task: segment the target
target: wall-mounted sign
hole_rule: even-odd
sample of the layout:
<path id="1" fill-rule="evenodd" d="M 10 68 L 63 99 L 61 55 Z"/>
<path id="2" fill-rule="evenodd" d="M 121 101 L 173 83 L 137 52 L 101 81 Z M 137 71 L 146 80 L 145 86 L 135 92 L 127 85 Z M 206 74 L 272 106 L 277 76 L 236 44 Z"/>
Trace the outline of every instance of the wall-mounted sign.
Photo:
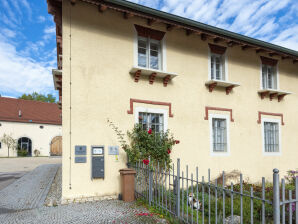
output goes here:
<path id="1" fill-rule="evenodd" d="M 109 146 L 108 149 L 108 154 L 111 155 L 119 155 L 119 146 Z"/>
<path id="2" fill-rule="evenodd" d="M 75 155 L 86 155 L 87 147 L 82 145 L 76 145 L 75 148 Z"/>
<path id="3" fill-rule="evenodd" d="M 86 163 L 86 159 L 87 161 L 86 157 L 75 157 L 75 163 Z"/>

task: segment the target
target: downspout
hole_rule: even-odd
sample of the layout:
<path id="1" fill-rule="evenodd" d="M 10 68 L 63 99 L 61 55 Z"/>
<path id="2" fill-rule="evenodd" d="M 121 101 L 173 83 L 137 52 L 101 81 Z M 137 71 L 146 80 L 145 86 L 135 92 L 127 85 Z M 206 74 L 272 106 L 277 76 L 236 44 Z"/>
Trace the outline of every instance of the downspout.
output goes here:
<path id="1" fill-rule="evenodd" d="M 70 118 L 69 125 L 69 161 L 69 189 L 72 189 L 71 182 L 71 174 L 72 174 L 71 170 L 72 156 L 71 157 L 72 149 L 72 143 L 71 128 L 72 130 L 71 121 L 72 116 L 71 109 L 71 105 L 72 101 L 71 94 L 72 93 L 71 88 L 72 82 L 71 84 L 72 78 L 71 80 L 72 75 L 71 52 L 71 19 L 72 19 L 71 15 L 71 11 L 72 5 L 70 1 L 69 0 L 70 5 L 69 10 L 69 29 L 70 27 L 69 35 L 70 49 L 69 54 L 70 54 L 69 58 L 69 62 L 70 68 L 69 66 L 70 72 L 70 81 L 69 86 L 70 89 L 69 94 L 70 94 L 69 99 L 70 104 L 69 111 Z"/>

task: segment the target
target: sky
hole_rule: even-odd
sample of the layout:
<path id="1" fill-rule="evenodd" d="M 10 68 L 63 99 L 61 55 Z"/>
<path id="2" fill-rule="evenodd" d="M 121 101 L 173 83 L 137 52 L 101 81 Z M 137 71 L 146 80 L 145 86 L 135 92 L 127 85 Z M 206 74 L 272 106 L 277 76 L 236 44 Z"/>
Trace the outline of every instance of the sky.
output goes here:
<path id="1" fill-rule="evenodd" d="M 44 94 L 52 94 L 57 97 L 58 93 L 54 89 L 53 81 L 51 73 L 52 69 L 57 67 L 56 62 L 55 26 L 52 16 L 48 14 L 46 0 L 0 0 L 0 95 L 4 96 L 17 97 L 25 93 L 31 93 L 35 91 Z M 224 29 L 293 49 L 298 51 L 298 0 L 130 0 L 133 2 L 174 14 Z"/>

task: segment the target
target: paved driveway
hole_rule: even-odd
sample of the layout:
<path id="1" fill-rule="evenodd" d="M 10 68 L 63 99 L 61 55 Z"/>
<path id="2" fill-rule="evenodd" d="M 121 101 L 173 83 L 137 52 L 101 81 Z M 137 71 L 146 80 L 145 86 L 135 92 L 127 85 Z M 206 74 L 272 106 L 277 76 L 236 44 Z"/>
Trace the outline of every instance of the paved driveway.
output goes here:
<path id="1" fill-rule="evenodd" d="M 19 158 L 0 158 L 0 190 L 4 189 L 6 187 L 30 171 L 34 169 L 38 166 L 44 164 L 61 164 L 61 157 L 21 157 Z"/>

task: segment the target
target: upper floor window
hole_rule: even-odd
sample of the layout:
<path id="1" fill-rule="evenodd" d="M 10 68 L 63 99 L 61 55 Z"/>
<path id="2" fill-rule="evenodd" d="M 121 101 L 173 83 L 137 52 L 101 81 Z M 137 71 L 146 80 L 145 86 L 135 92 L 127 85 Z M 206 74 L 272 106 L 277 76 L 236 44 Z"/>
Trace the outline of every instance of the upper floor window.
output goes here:
<path id="1" fill-rule="evenodd" d="M 160 41 L 149 38 L 147 38 L 139 36 L 138 39 L 138 66 L 148 68 L 159 70 L 161 70 L 161 45 Z"/>
<path id="2" fill-rule="evenodd" d="M 211 56 L 211 79 L 214 80 L 225 80 L 225 78 L 223 72 L 223 66 L 224 68 L 223 61 L 223 56 L 221 55 L 212 53 Z"/>
<path id="3" fill-rule="evenodd" d="M 277 60 L 269 58 L 263 57 L 261 57 L 262 63 L 262 88 L 265 89 L 277 89 Z"/>
<path id="4" fill-rule="evenodd" d="M 225 59 L 226 61 L 225 54 L 226 48 L 221 46 L 210 44 L 209 43 L 210 51 L 210 69 L 210 76 L 211 80 L 215 80 L 224 81 L 226 80 L 225 67 Z"/>
<path id="5" fill-rule="evenodd" d="M 138 37 L 137 40 L 137 64 L 140 68 L 141 67 L 158 70 L 163 70 L 162 66 L 163 62 L 162 52 L 163 48 L 162 44 L 162 40 L 164 36 L 165 32 L 155 30 L 137 25 L 135 25 Z"/>

